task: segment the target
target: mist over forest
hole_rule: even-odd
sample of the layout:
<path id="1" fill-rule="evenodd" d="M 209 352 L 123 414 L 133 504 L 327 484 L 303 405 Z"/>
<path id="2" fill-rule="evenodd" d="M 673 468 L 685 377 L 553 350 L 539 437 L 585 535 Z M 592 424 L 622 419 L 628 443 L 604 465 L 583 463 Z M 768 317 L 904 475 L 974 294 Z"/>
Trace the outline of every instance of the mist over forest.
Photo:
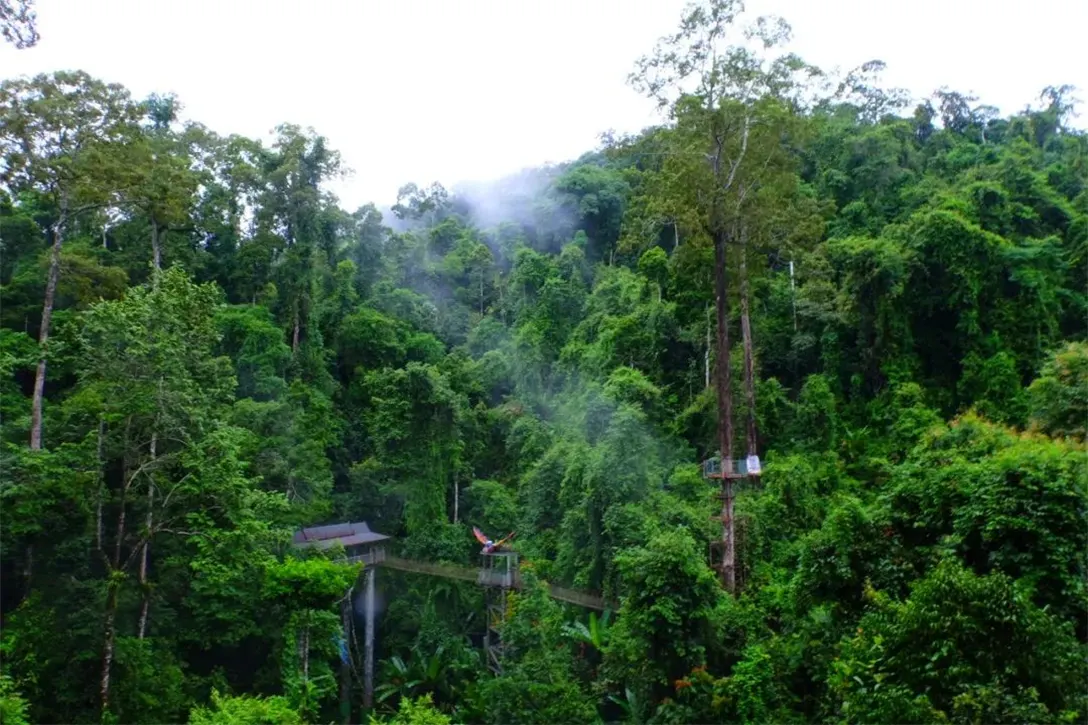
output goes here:
<path id="1" fill-rule="evenodd" d="M 737 0 L 701 0 L 632 65 L 630 85 L 662 108 L 662 124 L 628 135 L 608 135 L 577 159 L 448 188 L 424 178 L 403 186 L 394 205 L 344 208 L 328 188 L 349 169 L 320 131 L 283 122 L 268 143 L 180 120 L 185 99 L 162 93 L 145 98 L 76 69 L 0 80 L 0 720 L 5 723 L 371 723 L 1078 723 L 1088 718 L 1088 135 L 1073 124 L 1080 100 L 1055 67 L 1032 106 L 1009 114 L 946 86 L 921 99 L 881 82 L 882 62 L 861 57 L 853 71 L 824 71 L 789 53 L 786 20 L 751 16 Z M 38 41 L 32 1 L 0 0 L 0 35 L 20 49 Z M 319 546 L 306 539 L 319 526 L 364 522 Z"/>

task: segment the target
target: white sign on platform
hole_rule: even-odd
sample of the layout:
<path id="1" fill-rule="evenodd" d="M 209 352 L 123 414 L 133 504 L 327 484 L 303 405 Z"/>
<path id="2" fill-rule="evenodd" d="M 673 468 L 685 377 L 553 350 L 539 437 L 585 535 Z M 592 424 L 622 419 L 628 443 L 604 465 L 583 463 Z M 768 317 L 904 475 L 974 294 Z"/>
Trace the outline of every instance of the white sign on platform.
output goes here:
<path id="1" fill-rule="evenodd" d="M 749 475 L 759 475 L 761 472 L 761 464 L 758 455 L 749 455 L 746 460 L 747 466 L 747 471 Z"/>

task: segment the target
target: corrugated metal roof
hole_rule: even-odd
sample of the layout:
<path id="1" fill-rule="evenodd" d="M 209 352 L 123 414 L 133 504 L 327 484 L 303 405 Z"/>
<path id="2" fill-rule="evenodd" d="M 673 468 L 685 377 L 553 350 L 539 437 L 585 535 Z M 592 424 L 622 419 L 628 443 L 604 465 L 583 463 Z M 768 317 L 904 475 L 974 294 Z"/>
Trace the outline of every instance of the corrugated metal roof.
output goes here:
<path id="1" fill-rule="evenodd" d="M 327 548 L 338 542 L 346 546 L 372 543 L 389 539 L 388 536 L 372 531 L 365 522 L 354 522 L 305 528 L 295 533 L 292 542 L 297 546 L 315 546 L 319 548 Z"/>

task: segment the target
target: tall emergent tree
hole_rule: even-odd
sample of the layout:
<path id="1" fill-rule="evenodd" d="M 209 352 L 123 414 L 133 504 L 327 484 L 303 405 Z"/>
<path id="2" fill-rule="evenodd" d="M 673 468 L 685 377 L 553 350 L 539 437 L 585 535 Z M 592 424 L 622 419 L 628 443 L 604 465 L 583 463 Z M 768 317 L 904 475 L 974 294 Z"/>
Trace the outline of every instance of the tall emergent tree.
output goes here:
<path id="1" fill-rule="evenodd" d="M 114 192 L 125 185 L 118 147 L 134 133 L 139 110 L 130 100 L 129 92 L 120 85 L 102 83 L 81 72 L 59 72 L 30 79 L 9 80 L 0 85 L 0 156 L 4 162 L 1 181 L 12 193 L 32 192 L 41 196 L 50 207 L 52 245 L 39 331 L 40 354 L 33 391 L 30 448 L 36 450 L 42 448 L 42 412 L 51 320 L 60 271 L 61 251 L 66 232 L 79 215 L 109 206 L 115 202 Z"/>
<path id="2" fill-rule="evenodd" d="M 762 17 L 745 26 L 739 22 L 745 6 L 738 0 L 715 0 L 689 8 L 675 34 L 662 38 L 652 54 L 640 59 L 630 80 L 634 87 L 657 101 L 660 108 L 667 109 L 672 123 L 661 140 L 665 157 L 660 174 L 675 181 L 661 189 L 664 195 L 680 198 L 696 209 L 705 233 L 713 241 L 717 319 L 717 393 L 719 441 L 723 474 L 731 471 L 734 450 L 729 329 L 730 308 L 728 276 L 728 248 L 746 236 L 745 217 L 753 193 L 777 151 L 781 119 L 797 96 L 799 74 L 813 71 L 794 55 L 771 56 L 768 52 L 789 40 L 790 28 L 782 19 Z M 732 480 L 723 477 L 723 539 L 722 582 L 730 592 L 735 590 L 734 494 Z M 747 295 L 743 295 L 745 366 L 749 405 L 748 440 L 751 454 L 755 441 L 753 372 L 750 325 L 747 320 Z"/>

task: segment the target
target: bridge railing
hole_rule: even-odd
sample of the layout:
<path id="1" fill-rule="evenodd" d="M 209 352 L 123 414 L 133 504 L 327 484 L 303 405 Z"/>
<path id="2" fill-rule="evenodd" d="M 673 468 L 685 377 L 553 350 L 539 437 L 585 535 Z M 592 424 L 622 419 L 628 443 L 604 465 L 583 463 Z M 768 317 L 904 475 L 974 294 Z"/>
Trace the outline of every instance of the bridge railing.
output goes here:
<path id="1" fill-rule="evenodd" d="M 403 571 L 473 582 L 477 581 L 477 569 L 448 564 L 440 564 L 415 560 L 405 559 L 397 557 L 387 556 L 381 564 L 386 567 Z"/>
<path id="2" fill-rule="evenodd" d="M 520 576 L 517 571 L 512 570 L 490 569 L 480 568 L 477 574 L 477 583 L 483 586 L 488 586 L 508 588 L 520 588 L 521 585 Z"/>
<path id="3" fill-rule="evenodd" d="M 586 608 L 601 611 L 608 609 L 619 609 L 614 603 L 606 601 L 603 597 L 587 592 L 571 589 L 549 584 L 549 594 L 554 599 Z"/>
<path id="4" fill-rule="evenodd" d="M 761 462 L 757 454 L 743 458 L 729 459 L 723 464 L 720 456 L 715 456 L 704 461 L 702 465 L 704 478 L 732 478 L 759 477 L 762 472 Z"/>
<path id="5" fill-rule="evenodd" d="M 376 548 L 367 552 L 344 558 L 349 563 L 363 563 L 369 566 L 382 566 L 403 571 L 465 581 L 474 582 L 480 585 L 519 589 L 523 588 L 520 572 L 515 569 L 503 567 L 487 568 L 473 568 L 449 564 L 442 564 L 401 558 L 387 555 L 384 548 Z M 595 594 L 579 590 L 548 584 L 549 593 L 552 598 L 579 606 L 602 611 L 607 608 L 616 609 L 616 605 Z"/>
<path id="6" fill-rule="evenodd" d="M 386 553 L 384 548 L 378 547 L 362 553 L 345 557 L 343 560 L 350 564 L 361 563 L 371 566 L 379 565 L 385 562 L 387 558 Z"/>

